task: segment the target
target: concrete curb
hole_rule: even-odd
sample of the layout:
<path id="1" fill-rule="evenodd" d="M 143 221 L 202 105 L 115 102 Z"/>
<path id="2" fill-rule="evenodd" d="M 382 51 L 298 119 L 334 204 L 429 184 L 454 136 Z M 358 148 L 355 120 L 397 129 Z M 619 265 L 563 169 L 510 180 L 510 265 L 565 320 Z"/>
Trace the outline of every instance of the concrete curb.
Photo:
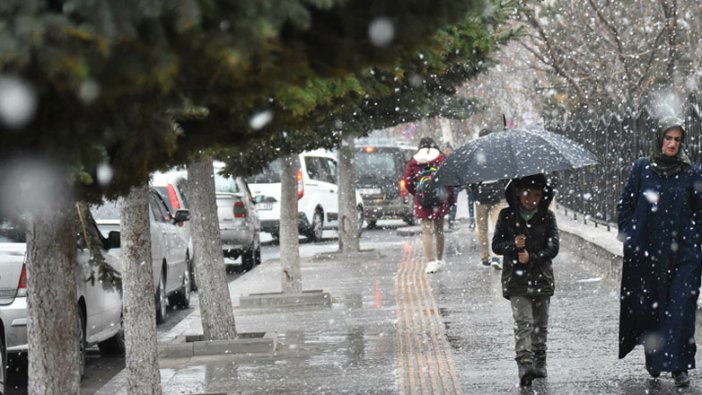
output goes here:
<path id="1" fill-rule="evenodd" d="M 301 293 L 284 293 L 280 292 L 266 293 L 257 293 L 239 297 L 239 308 L 280 307 L 303 307 L 316 306 L 331 307 L 332 303 L 332 299 L 330 293 L 319 290 L 308 290 Z"/>
<path id="2" fill-rule="evenodd" d="M 242 354 L 246 355 L 257 354 L 263 354 L 272 355 L 275 351 L 277 343 L 276 336 L 268 333 L 239 333 L 235 339 L 206 341 L 202 339 L 204 335 L 178 336 L 172 343 L 163 343 L 158 345 L 159 353 L 159 358 L 187 358 L 195 356 L 214 355 L 231 355 Z"/>
<path id="3" fill-rule="evenodd" d="M 565 231 L 561 231 L 560 235 L 563 242 L 571 247 L 576 256 L 594 263 L 601 273 L 613 282 L 620 283 L 623 263 L 622 256 L 612 253 L 598 245 L 592 242 L 587 241 L 578 235 Z"/>
<path id="4" fill-rule="evenodd" d="M 316 254 L 311 258 L 311 262 L 319 262 L 339 260 L 360 260 L 364 261 L 370 259 L 380 259 L 386 257 L 380 251 L 372 249 L 364 250 L 363 249 L 358 252 L 351 252 L 337 251 L 327 252 Z"/>

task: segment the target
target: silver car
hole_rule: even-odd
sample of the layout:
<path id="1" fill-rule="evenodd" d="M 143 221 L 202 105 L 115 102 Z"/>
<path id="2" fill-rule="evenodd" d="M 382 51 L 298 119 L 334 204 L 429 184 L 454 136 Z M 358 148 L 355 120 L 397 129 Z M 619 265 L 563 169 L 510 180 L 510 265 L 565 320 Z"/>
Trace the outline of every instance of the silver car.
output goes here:
<path id="1" fill-rule="evenodd" d="M 214 166 L 216 199 L 220 232 L 225 257 L 235 259 L 240 256 L 243 269 L 248 271 L 261 262 L 261 255 L 260 232 L 261 227 L 255 202 L 247 183 L 242 177 L 226 177 L 219 174 L 222 164 L 215 162 Z"/>
<path id="2" fill-rule="evenodd" d="M 108 272 L 118 274 L 122 269 L 119 246 L 119 235 L 114 233 L 107 238 L 103 237 L 98 230 L 95 222 L 85 206 L 77 205 L 75 215 L 80 224 L 77 235 L 76 271 L 77 303 L 79 309 L 81 356 L 80 372 L 82 377 L 84 371 L 86 347 L 97 344 L 104 354 L 124 354 L 124 336 L 122 326 L 122 298 L 120 282 L 84 281 L 89 278 L 98 279 L 102 273 Z M 25 229 L 5 218 L 0 218 L 0 324 L 4 330 L 4 336 L 0 336 L 0 381 L 4 385 L 6 378 L 7 356 L 26 353 L 28 349 L 27 332 L 27 289 Z M 95 262 L 104 265 L 102 270 Z M 78 216 L 78 210 L 84 211 Z"/>
<path id="3" fill-rule="evenodd" d="M 169 306 L 189 307 L 191 291 L 190 282 L 190 260 L 188 243 L 183 237 L 177 226 L 183 222 L 189 220 L 189 210 L 177 209 L 175 214 L 171 215 L 160 193 L 153 189 L 149 190 L 149 212 L 152 249 L 153 281 L 155 288 L 156 320 L 159 325 L 167 320 Z M 120 231 L 120 212 L 118 202 L 114 201 L 105 201 L 101 206 L 92 206 L 92 211 L 101 232 L 105 235 L 112 231 Z"/>

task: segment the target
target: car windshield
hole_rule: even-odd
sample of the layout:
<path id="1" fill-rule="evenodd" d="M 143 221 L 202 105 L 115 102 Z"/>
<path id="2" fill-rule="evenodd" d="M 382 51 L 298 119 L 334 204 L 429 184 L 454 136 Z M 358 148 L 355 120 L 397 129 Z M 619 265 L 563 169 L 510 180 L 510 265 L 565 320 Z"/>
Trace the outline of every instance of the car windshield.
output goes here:
<path id="1" fill-rule="evenodd" d="M 26 233 L 24 228 L 17 224 L 5 218 L 0 217 L 0 243 L 26 243 Z"/>
<path id="2" fill-rule="evenodd" d="M 235 177 L 226 177 L 215 173 L 215 191 L 221 193 L 221 192 L 230 193 L 239 193 L 240 191 L 237 183 Z"/>
<path id="3" fill-rule="evenodd" d="M 96 220 L 120 220 L 120 209 L 117 201 L 106 201 L 99 205 L 91 205 L 90 210 Z"/>
<path id="4" fill-rule="evenodd" d="M 397 173 L 397 165 L 393 154 L 389 152 L 377 152 L 369 153 L 362 151 L 357 153 L 354 159 L 354 166 L 357 177 L 378 177 L 386 175 L 393 175 Z"/>
<path id="5" fill-rule="evenodd" d="M 281 160 L 277 159 L 272 162 L 266 167 L 258 174 L 247 178 L 247 182 L 250 184 L 281 183 L 280 173 L 281 175 Z"/>

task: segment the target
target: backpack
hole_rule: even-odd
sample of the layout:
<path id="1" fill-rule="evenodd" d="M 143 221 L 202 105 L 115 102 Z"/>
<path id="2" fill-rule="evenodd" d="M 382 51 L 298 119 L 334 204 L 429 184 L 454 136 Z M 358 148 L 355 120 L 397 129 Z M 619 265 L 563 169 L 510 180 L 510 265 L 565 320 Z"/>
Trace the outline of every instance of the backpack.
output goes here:
<path id="1" fill-rule="evenodd" d="M 446 188 L 437 184 L 436 181 L 435 174 L 439 167 L 429 165 L 424 167 L 419 174 L 419 180 L 416 189 L 416 195 L 420 205 L 424 208 L 428 208 L 441 206 L 448 199 L 448 192 Z"/>

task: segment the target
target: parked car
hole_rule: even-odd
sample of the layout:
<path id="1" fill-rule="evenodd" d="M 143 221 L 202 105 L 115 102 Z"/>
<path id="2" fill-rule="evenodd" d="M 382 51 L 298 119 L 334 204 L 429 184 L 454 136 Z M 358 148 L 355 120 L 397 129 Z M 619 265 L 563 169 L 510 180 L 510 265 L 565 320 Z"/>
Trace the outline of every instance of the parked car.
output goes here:
<path id="1" fill-rule="evenodd" d="M 86 348 L 96 344 L 103 354 L 123 354 L 125 349 L 124 336 L 122 321 L 122 294 L 120 282 L 98 281 L 85 281 L 85 279 L 100 279 L 100 270 L 96 262 L 103 264 L 111 272 L 120 273 L 123 267 L 119 246 L 119 234 L 113 233 L 106 238 L 101 235 L 95 222 L 85 206 L 78 205 L 75 213 L 76 223 L 80 224 L 76 237 L 76 259 L 75 272 L 77 291 L 76 301 L 78 308 L 80 356 L 80 373 L 82 378 L 85 367 Z M 6 218 L 0 218 L 0 328 L 0 382 L 6 383 L 8 357 L 26 353 L 28 349 L 27 318 L 27 297 L 26 244 L 24 227 Z M 0 392 L 4 392 L 4 388 L 0 388 Z M 78 216 L 79 210 L 84 211 Z"/>
<path id="2" fill-rule="evenodd" d="M 224 168 L 224 164 L 220 162 L 213 162 L 218 217 L 223 249 L 225 257 L 232 259 L 240 257 L 243 269 L 248 271 L 261 262 L 261 250 L 260 237 L 261 225 L 256 205 L 252 194 L 246 181 L 243 177 L 232 177 L 220 175 L 220 171 Z"/>
<path id="3" fill-rule="evenodd" d="M 152 174 L 151 187 L 160 193 L 172 217 L 175 217 L 175 211 L 181 209 L 190 210 L 190 205 L 185 191 L 187 178 L 187 170 L 173 170 L 165 172 L 156 172 Z M 193 246 L 190 221 L 186 221 L 178 224 L 178 229 L 183 239 L 187 241 L 187 255 L 189 259 L 188 271 L 190 276 L 191 291 L 197 291 L 197 283 L 194 268 L 197 258 Z"/>
<path id="4" fill-rule="evenodd" d="M 338 201 L 337 159 L 334 153 L 324 150 L 316 150 L 300 153 L 295 164 L 297 168 L 299 225 L 299 233 L 313 241 L 322 239 L 324 229 L 338 229 Z M 281 174 L 281 158 L 273 161 L 258 174 L 247 178 L 250 187 L 254 196 L 261 221 L 261 229 L 269 233 L 275 238 L 279 238 L 280 226 Z M 356 195 L 359 224 L 363 225 L 363 203 L 357 191 Z"/>
<path id="5" fill-rule="evenodd" d="M 190 260 L 187 242 L 182 236 L 178 228 L 179 223 L 189 220 L 189 210 L 177 209 L 175 215 L 171 215 L 161 194 L 153 189 L 149 189 L 149 214 L 152 251 L 153 281 L 155 288 L 156 320 L 159 325 L 167 320 L 169 306 L 189 307 L 191 290 L 190 283 Z M 92 206 L 91 210 L 98 226 L 103 235 L 120 230 L 120 216 L 119 203 L 115 201 L 106 201 L 98 206 Z"/>
<path id="6" fill-rule="evenodd" d="M 408 164 L 417 148 L 398 144 L 388 143 L 376 144 L 360 142 L 356 144 L 356 151 L 354 159 L 354 167 L 356 179 L 356 185 L 363 199 L 366 220 L 369 228 L 375 227 L 378 219 L 385 218 L 399 218 L 411 225 L 415 223 L 413 198 L 409 194 L 404 184 L 404 173 Z"/>

